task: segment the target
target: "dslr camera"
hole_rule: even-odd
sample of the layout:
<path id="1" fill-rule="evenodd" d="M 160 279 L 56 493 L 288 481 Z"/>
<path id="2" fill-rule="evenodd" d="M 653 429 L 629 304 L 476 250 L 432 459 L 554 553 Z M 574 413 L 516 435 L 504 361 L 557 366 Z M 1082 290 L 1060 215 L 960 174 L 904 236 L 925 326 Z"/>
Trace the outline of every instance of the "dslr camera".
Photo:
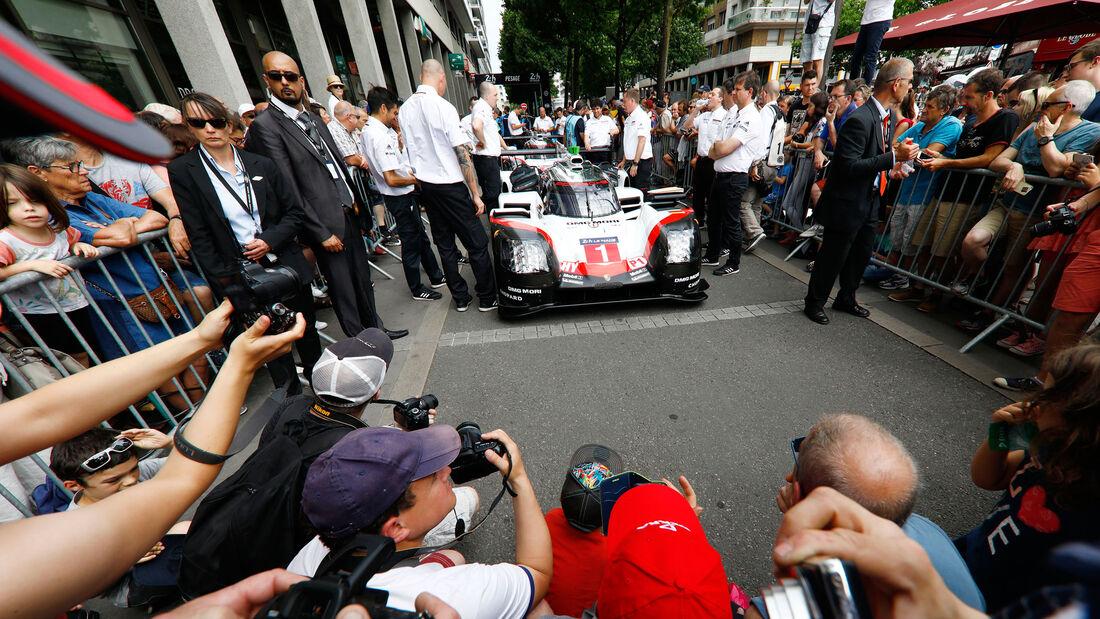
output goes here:
<path id="1" fill-rule="evenodd" d="M 1075 212 L 1066 204 L 1061 204 L 1050 213 L 1049 219 L 1039 222 L 1031 227 L 1031 232 L 1034 237 L 1041 237 L 1056 233 L 1067 234 L 1072 234 L 1078 229 L 1078 222 Z"/>
<path id="2" fill-rule="evenodd" d="M 388 595 L 386 591 L 367 588 L 366 584 L 383 566 L 396 550 L 392 538 L 374 535 L 357 535 L 353 541 L 329 556 L 319 573 L 312 579 L 294 584 L 284 593 L 271 600 L 255 615 L 255 619 L 333 619 L 343 607 L 353 604 L 361 604 L 368 610 L 370 617 L 384 619 L 431 619 L 429 614 L 395 609 L 387 607 Z"/>
<path id="3" fill-rule="evenodd" d="M 285 305 L 297 292 L 301 285 L 298 275 L 293 269 L 285 266 L 264 266 L 258 263 L 242 260 L 239 264 L 240 271 L 235 275 L 231 276 L 225 286 L 225 295 L 235 307 L 232 316 L 233 327 L 232 332 L 241 333 L 250 326 L 263 314 L 271 318 L 271 324 L 267 330 L 267 334 L 283 333 L 295 325 L 295 313 Z"/>
<path id="4" fill-rule="evenodd" d="M 413 397 L 394 404 L 393 411 L 393 420 L 400 426 L 409 431 L 425 428 L 429 427 L 429 410 L 437 407 L 439 403 L 438 398 L 430 393 L 419 397 Z"/>
<path id="5" fill-rule="evenodd" d="M 870 619 L 872 615 L 858 570 L 852 563 L 836 558 L 811 558 L 793 568 L 793 577 L 780 579 L 779 583 L 762 589 L 765 606 L 771 619 Z"/>
<path id="6" fill-rule="evenodd" d="M 473 422 L 463 422 L 456 427 L 462 444 L 459 453 L 451 465 L 451 478 L 455 484 L 463 484 L 473 480 L 483 478 L 499 471 L 485 456 L 488 451 L 493 451 L 502 457 L 508 457 L 507 450 L 501 441 L 493 439 L 483 439 L 480 426 Z"/>

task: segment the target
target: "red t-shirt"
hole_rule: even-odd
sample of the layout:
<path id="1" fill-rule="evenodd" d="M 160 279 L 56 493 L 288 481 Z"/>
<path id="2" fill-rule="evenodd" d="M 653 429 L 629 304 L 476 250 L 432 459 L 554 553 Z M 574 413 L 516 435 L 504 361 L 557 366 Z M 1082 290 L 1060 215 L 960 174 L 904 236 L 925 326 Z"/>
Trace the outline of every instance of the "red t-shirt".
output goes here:
<path id="1" fill-rule="evenodd" d="M 552 541 L 554 569 L 546 599 L 556 615 L 579 617 L 595 603 L 607 560 L 606 539 L 599 528 L 587 534 L 568 524 L 561 508 L 556 508 L 547 513 L 545 517 Z"/>

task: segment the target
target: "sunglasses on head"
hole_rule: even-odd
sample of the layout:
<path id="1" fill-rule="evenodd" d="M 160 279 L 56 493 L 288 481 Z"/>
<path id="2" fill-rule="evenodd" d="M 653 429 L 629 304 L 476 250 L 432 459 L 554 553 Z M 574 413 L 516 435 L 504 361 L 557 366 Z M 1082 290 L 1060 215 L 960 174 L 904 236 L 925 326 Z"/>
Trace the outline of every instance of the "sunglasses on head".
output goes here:
<path id="1" fill-rule="evenodd" d="M 280 81 L 284 79 L 288 82 L 293 83 L 298 81 L 301 76 L 297 73 L 288 71 L 280 71 L 272 70 L 264 73 L 265 76 L 272 81 Z"/>
<path id="2" fill-rule="evenodd" d="M 208 124 L 216 130 L 224 129 L 228 124 L 227 119 L 221 118 L 208 118 L 206 119 L 200 118 L 189 117 L 185 119 L 187 124 L 191 127 L 197 129 L 203 129 Z"/>
<path id="3" fill-rule="evenodd" d="M 129 439 L 125 437 L 119 437 L 107 448 L 96 453 L 82 462 L 81 468 L 90 473 L 96 472 L 104 468 L 112 461 L 112 453 L 123 454 L 129 451 L 133 446 L 133 442 Z"/>

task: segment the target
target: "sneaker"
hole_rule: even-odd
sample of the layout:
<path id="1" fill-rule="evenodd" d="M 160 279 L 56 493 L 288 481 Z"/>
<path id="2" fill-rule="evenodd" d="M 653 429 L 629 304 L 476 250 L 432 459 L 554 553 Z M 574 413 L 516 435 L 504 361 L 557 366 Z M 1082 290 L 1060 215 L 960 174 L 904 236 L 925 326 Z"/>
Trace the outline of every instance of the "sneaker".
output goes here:
<path id="1" fill-rule="evenodd" d="M 702 257 L 702 266 L 717 266 L 721 263 L 718 258 Z"/>
<path id="2" fill-rule="evenodd" d="M 461 253 L 457 261 L 457 262 L 461 264 L 468 264 L 470 263 L 468 257 L 465 255 L 461 255 Z"/>
<path id="3" fill-rule="evenodd" d="M 924 294 L 923 290 L 914 288 L 908 288 L 908 289 L 888 295 L 889 300 L 898 302 L 919 301 L 924 299 Z"/>
<path id="4" fill-rule="evenodd" d="M 814 268 L 815 261 L 809 261 L 805 266 L 805 270 L 808 272 L 812 273 Z"/>
<path id="5" fill-rule="evenodd" d="M 420 288 L 422 289 L 412 295 L 414 300 L 431 301 L 437 300 L 442 298 L 442 294 L 425 288 Z"/>
<path id="6" fill-rule="evenodd" d="M 479 498 L 475 489 L 471 487 L 462 486 L 453 488 L 456 500 L 454 509 L 449 512 L 440 523 L 426 534 L 423 540 L 423 546 L 428 547 L 441 546 L 454 541 L 456 537 L 472 529 L 475 517 L 479 507 Z"/>
<path id="7" fill-rule="evenodd" d="M 315 329 L 319 331 L 322 330 L 326 329 L 328 327 L 328 323 L 324 321 L 319 320 L 315 320 Z"/>
<path id="8" fill-rule="evenodd" d="M 1015 331 L 1008 336 L 997 341 L 996 345 L 1001 348 L 1010 349 L 1025 342 L 1029 339 L 1027 332 Z"/>
<path id="9" fill-rule="evenodd" d="M 728 256 L 730 253 L 730 249 L 726 248 L 721 250 L 720 255 L 719 253 L 720 258 Z"/>
<path id="10" fill-rule="evenodd" d="M 1031 357 L 1041 355 L 1045 352 L 1045 340 L 1037 335 L 1031 335 L 1027 340 L 1009 349 L 1013 354 L 1024 357 Z"/>
<path id="11" fill-rule="evenodd" d="M 446 285 L 446 279 L 444 278 L 436 282 L 430 282 L 430 287 L 433 289 L 438 289 Z"/>
<path id="12" fill-rule="evenodd" d="M 798 235 L 800 239 L 801 238 L 810 238 L 816 236 L 822 232 L 823 232 L 823 226 L 820 224 L 814 224 L 806 229 Z"/>
<path id="13" fill-rule="evenodd" d="M 467 299 L 455 300 L 457 312 L 466 312 L 469 308 L 472 302 L 472 298 L 465 298 Z"/>
<path id="14" fill-rule="evenodd" d="M 761 233 L 751 240 L 745 248 L 744 247 L 743 253 L 747 254 L 752 253 L 759 244 L 764 238 L 765 235 Z"/>
<path id="15" fill-rule="evenodd" d="M 909 288 L 910 283 L 908 277 L 898 274 L 896 274 L 878 283 L 877 288 L 884 290 L 896 290 Z"/>
<path id="16" fill-rule="evenodd" d="M 938 293 L 934 293 L 923 300 L 917 307 L 917 311 L 924 313 L 930 313 L 936 310 L 942 297 Z"/>
<path id="17" fill-rule="evenodd" d="M 967 295 L 970 291 L 971 284 L 969 282 L 961 281 L 957 281 L 952 284 L 951 289 L 951 293 L 956 295 L 963 296 Z"/>
<path id="18" fill-rule="evenodd" d="M 322 290 L 315 285 L 316 284 L 311 284 L 311 293 L 314 299 L 319 299 L 326 298 L 327 294 Z"/>
<path id="19" fill-rule="evenodd" d="M 491 302 L 487 303 L 480 300 L 478 310 L 481 312 L 487 312 L 492 311 L 498 309 L 499 305 L 498 299 L 494 298 Z"/>
<path id="20" fill-rule="evenodd" d="M 395 247 L 401 245 L 401 240 L 395 235 L 391 235 L 384 238 L 381 244 L 388 247 Z"/>
<path id="21" fill-rule="evenodd" d="M 381 245 L 376 245 L 373 250 L 374 255 L 386 255 L 386 252 Z"/>
<path id="22" fill-rule="evenodd" d="M 973 314 L 968 318 L 961 320 L 956 323 L 956 327 L 966 332 L 975 333 L 984 329 L 992 322 L 991 318 L 983 311 L 979 310 Z"/>
<path id="23" fill-rule="evenodd" d="M 1037 391 L 1043 387 L 1042 382 L 1036 377 L 1023 377 L 1019 378 L 1003 377 L 997 377 L 992 381 L 995 386 L 1012 391 Z"/>
<path id="24" fill-rule="evenodd" d="M 727 265 L 716 269 L 712 271 L 712 274 L 720 277 L 739 273 L 739 268 L 731 265 Z"/>

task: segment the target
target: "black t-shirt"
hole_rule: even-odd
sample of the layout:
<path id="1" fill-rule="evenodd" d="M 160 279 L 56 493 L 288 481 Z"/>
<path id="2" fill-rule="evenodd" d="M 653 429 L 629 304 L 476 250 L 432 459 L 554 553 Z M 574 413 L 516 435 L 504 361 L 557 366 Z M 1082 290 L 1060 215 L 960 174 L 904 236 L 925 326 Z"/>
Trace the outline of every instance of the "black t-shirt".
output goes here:
<path id="1" fill-rule="evenodd" d="M 1001 109 L 984 122 L 978 124 L 975 115 L 971 115 L 966 118 L 962 132 L 956 146 L 955 159 L 963 159 L 982 155 L 988 147 L 999 144 L 1010 145 L 1013 134 L 1018 124 L 1018 115 L 1014 110 Z M 960 203 L 984 203 L 992 192 L 993 178 L 970 175 L 952 168 L 942 196 L 944 201 L 953 201 L 957 198 Z"/>
<path id="2" fill-rule="evenodd" d="M 792 134 L 798 131 L 806 119 L 806 111 L 809 105 L 809 99 L 800 97 L 791 101 L 788 106 L 788 110 L 785 119 L 788 125 L 788 134 Z"/>

